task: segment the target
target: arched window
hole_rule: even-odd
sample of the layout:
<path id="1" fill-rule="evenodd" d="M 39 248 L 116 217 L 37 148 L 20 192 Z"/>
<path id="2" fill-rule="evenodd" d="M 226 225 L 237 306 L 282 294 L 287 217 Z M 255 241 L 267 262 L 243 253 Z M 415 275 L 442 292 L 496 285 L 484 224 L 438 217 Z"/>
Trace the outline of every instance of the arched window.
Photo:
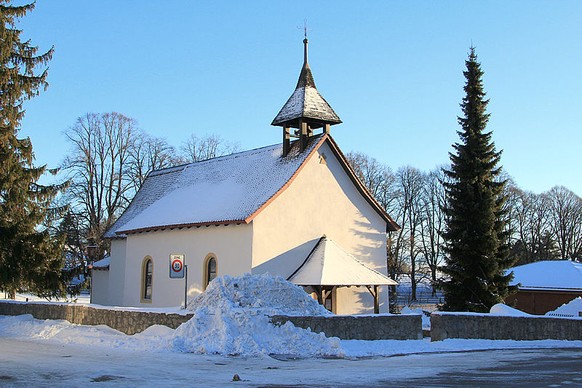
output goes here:
<path id="1" fill-rule="evenodd" d="M 153 262 L 152 257 L 146 256 L 142 264 L 142 283 L 141 302 L 151 302 L 152 298 L 153 271 Z"/>
<path id="2" fill-rule="evenodd" d="M 213 255 L 208 255 L 205 261 L 205 289 L 211 281 L 216 278 L 217 274 L 217 261 L 215 256 Z"/>

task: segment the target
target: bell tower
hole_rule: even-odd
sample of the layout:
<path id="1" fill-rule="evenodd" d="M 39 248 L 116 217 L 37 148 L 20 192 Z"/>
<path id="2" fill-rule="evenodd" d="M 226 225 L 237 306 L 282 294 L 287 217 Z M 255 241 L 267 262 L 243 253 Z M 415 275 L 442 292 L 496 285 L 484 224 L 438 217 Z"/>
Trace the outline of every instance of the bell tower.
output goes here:
<path id="1" fill-rule="evenodd" d="M 329 133 L 331 125 L 338 124 L 342 122 L 338 116 L 316 88 L 312 73 L 308 61 L 308 40 L 306 35 L 303 42 L 304 44 L 304 62 L 295 90 L 270 125 L 283 127 L 283 156 L 286 156 L 290 150 L 292 137 L 299 139 L 301 152 L 307 147 L 309 137 L 313 136 L 313 129 L 322 128 L 323 133 Z M 291 134 L 291 128 L 297 129 Z"/>

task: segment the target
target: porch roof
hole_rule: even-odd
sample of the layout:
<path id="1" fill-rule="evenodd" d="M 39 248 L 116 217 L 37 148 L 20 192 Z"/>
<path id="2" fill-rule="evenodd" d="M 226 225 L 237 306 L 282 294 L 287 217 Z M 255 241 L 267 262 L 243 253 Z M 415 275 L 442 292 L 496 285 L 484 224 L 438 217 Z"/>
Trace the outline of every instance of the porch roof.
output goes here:
<path id="1" fill-rule="evenodd" d="M 362 286 L 385 285 L 395 285 L 398 283 L 378 271 L 369 267 L 341 248 L 338 244 L 324 236 L 323 236 L 301 265 L 297 269 L 287 280 L 295 284 L 305 286 Z"/>

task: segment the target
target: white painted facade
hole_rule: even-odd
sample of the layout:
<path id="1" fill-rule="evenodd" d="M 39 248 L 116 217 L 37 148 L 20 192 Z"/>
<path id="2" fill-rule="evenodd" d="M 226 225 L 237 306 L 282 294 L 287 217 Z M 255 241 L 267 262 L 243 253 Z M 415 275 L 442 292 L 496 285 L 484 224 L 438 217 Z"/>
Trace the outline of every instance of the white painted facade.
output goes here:
<path id="1" fill-rule="evenodd" d="M 253 272 L 262 272 L 279 273 L 286 277 L 292 274 L 307 256 L 321 237 L 325 235 L 337 243 L 346 251 L 371 268 L 386 275 L 386 222 L 359 192 L 330 147 L 329 143 L 324 143 L 306 163 L 291 185 L 253 220 Z M 341 301 L 334 310 L 337 314 L 366 313 L 373 313 L 373 299 L 365 287 L 338 288 L 336 301 Z M 380 312 L 388 312 L 388 295 L 386 287 L 381 287 Z"/>
<path id="2" fill-rule="evenodd" d="M 319 146 L 315 147 L 292 178 L 267 202 L 258 209 L 248 223 L 170 228 L 128 234 L 112 241 L 109 271 L 94 271 L 93 303 L 105 305 L 167 307 L 179 306 L 184 301 L 184 279 L 170 279 L 169 256 L 173 254 L 184 254 L 188 272 L 188 297 L 193 298 L 204 290 L 206 260 L 210 253 L 217 259 L 217 275 L 240 275 L 246 272 L 257 273 L 267 272 L 287 278 L 298 268 L 324 234 L 368 267 L 386 275 L 386 220 L 362 194 L 336 153 L 330 140 L 322 138 Z M 335 312 L 339 314 L 373 313 L 373 298 L 365 287 L 337 288 L 333 297 Z M 146 257 L 153 260 L 152 300 L 143 301 L 143 264 Z M 388 312 L 388 287 L 380 287 L 380 312 Z"/>
<path id="3" fill-rule="evenodd" d="M 240 275 L 249 271 L 250 266 L 252 225 L 229 225 L 227 226 L 203 226 L 130 235 L 127 238 L 113 241 L 109 272 L 111 277 L 107 294 L 101 289 L 94 288 L 93 302 L 98 304 L 124 306 L 136 306 L 167 307 L 178 306 L 184 302 L 184 278 L 169 278 L 170 269 L 169 262 L 171 254 L 184 254 L 188 273 L 188 298 L 194 297 L 204 291 L 204 267 L 206 259 L 210 254 L 217 258 L 219 275 Z M 153 262 L 152 298 L 148 302 L 142 299 L 142 266 L 145 258 L 151 258 Z"/>

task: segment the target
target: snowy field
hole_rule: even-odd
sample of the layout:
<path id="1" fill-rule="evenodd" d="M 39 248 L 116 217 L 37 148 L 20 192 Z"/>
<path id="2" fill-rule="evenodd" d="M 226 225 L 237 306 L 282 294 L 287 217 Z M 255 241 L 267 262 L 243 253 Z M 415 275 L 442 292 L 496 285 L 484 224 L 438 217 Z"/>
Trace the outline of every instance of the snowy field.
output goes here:
<path id="1" fill-rule="evenodd" d="M 398 381 L 397 386 L 407 385 L 413 379 L 425 384 L 441 374 L 469 373 L 477 367 L 499 368 L 526 362 L 536 354 L 555 355 L 567 348 L 578 351 L 576 358 L 580 360 L 582 356 L 582 341 L 522 341 L 450 340 L 432 343 L 428 340 L 390 341 L 338 341 L 343 355 L 337 358 L 291 357 L 281 354 L 246 356 L 230 356 L 215 354 L 198 354 L 184 352 L 172 345 L 177 331 L 162 327 L 153 327 L 140 334 L 128 336 L 107 327 L 73 325 L 65 321 L 41 321 L 25 315 L 14 317 L 0 317 L 0 386 L 79 386 L 94 382 L 101 382 L 116 386 L 223 386 L 229 384 L 240 386 L 385 386 Z M 574 376 L 567 379 L 561 374 L 551 378 L 582 385 L 582 380 Z M 235 373 L 243 381 L 233 382 Z M 498 349 L 489 353 L 482 350 Z M 541 349 L 537 353 L 530 349 Z"/>
<path id="2" fill-rule="evenodd" d="M 90 297 L 88 291 L 84 291 L 79 295 L 75 296 L 72 298 L 60 300 L 55 302 L 69 303 L 88 304 L 90 303 Z M 14 300 L 24 302 L 24 301 L 33 302 L 47 302 L 46 298 L 39 297 L 35 295 L 29 294 L 23 294 L 17 293 Z M 0 300 L 9 300 L 6 293 L 0 293 Z"/>
<path id="3" fill-rule="evenodd" d="M 15 386 L 77 386 L 92 382 L 103 382 L 118 386 L 175 386 L 192 385 L 219 386 L 229 383 L 246 386 L 292 386 L 385 385 L 397 378 L 403 384 L 409 379 L 422 379 L 453 372 L 464 373 L 472 368 L 484 367 L 501 368 L 508 363 L 522 363 L 530 358 L 567 353 L 578 361 L 582 359 L 582 341 L 506 341 L 450 339 L 432 343 L 428 339 L 403 341 L 393 340 L 365 341 L 330 338 L 287 324 L 277 327 L 270 324 L 267 315 L 276 314 L 300 315 L 324 315 L 329 313 L 297 287 L 280 278 L 245 275 L 237 278 L 225 277 L 214 280 L 205 293 L 191 302 L 188 307 L 195 317 L 175 330 L 162 326 L 154 326 L 141 333 L 129 336 L 105 326 L 89 326 L 75 325 L 64 321 L 38 320 L 26 315 L 12 317 L 0 316 L 0 385 Z M 569 383 L 582 383 L 573 377 Z M 235 374 L 243 381 L 232 381 Z M 574 368 L 582 369 L 582 360 Z"/>

